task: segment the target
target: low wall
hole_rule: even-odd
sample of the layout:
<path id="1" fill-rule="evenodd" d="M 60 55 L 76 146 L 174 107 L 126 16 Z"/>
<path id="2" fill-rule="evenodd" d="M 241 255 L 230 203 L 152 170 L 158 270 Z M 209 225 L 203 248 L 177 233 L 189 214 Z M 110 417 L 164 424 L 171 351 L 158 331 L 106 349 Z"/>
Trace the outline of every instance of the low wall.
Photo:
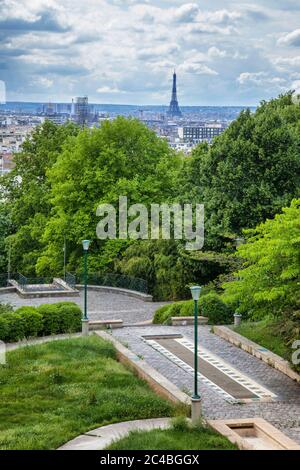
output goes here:
<path id="1" fill-rule="evenodd" d="M 190 404 L 191 400 L 189 396 L 180 390 L 172 383 L 161 374 L 151 367 L 147 362 L 140 358 L 130 350 L 123 345 L 111 335 L 105 332 L 97 331 L 96 334 L 105 340 L 110 341 L 114 346 L 117 352 L 117 356 L 118 360 L 133 371 L 137 376 L 146 381 L 153 390 L 158 394 L 176 404 L 181 404 L 190 409 Z"/>
<path id="2" fill-rule="evenodd" d="M 296 382 L 300 383 L 300 375 L 295 371 L 290 366 L 289 362 L 272 352 L 239 334 L 229 328 L 225 326 L 214 326 L 213 329 L 214 333 L 222 338 L 256 357 L 289 377 Z"/>
<path id="3" fill-rule="evenodd" d="M 152 295 L 147 294 L 123 288 L 112 287 L 106 286 L 100 286 L 88 285 L 88 289 L 91 290 L 97 291 L 101 291 L 114 294 L 120 294 L 139 299 L 145 302 L 151 302 L 154 300 L 153 299 Z M 84 289 L 83 285 L 80 284 L 75 286 L 78 289 Z"/>

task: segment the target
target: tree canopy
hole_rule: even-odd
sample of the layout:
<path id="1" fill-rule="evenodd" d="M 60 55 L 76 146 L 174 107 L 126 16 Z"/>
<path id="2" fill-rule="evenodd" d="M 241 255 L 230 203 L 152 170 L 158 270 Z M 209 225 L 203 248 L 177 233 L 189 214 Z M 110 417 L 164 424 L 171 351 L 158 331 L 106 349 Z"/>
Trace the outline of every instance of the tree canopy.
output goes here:
<path id="1" fill-rule="evenodd" d="M 257 319 L 271 314 L 277 316 L 292 308 L 299 309 L 300 287 L 300 199 L 295 199 L 288 208 L 284 208 L 281 213 L 252 229 L 247 231 L 248 238 L 247 243 L 238 247 L 238 255 L 245 260 L 243 269 L 237 272 L 237 279 L 225 284 L 224 298 L 238 306 L 238 311 L 250 317 Z"/>
<path id="2" fill-rule="evenodd" d="M 224 240 L 232 238 L 240 234 L 244 228 L 252 228 L 267 218 L 272 217 L 291 202 L 292 198 L 300 196 L 300 106 L 293 103 L 290 93 L 268 102 L 263 102 L 254 114 L 249 110 L 243 111 L 222 135 L 215 139 L 211 147 L 201 144 L 193 150 L 192 157 L 186 163 L 183 175 L 181 199 L 186 199 L 190 196 L 205 203 L 206 219 L 206 245 L 214 249 L 224 245 Z"/>

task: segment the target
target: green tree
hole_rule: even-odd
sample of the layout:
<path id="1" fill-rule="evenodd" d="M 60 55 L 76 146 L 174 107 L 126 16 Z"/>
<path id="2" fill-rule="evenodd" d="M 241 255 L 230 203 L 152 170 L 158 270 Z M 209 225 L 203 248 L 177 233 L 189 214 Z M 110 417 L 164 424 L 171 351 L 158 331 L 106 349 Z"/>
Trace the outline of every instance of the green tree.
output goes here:
<path id="1" fill-rule="evenodd" d="M 261 318 L 270 314 L 279 317 L 286 312 L 299 311 L 300 285 L 300 199 L 294 199 L 289 208 L 284 208 L 282 213 L 246 232 L 249 237 L 246 244 L 238 247 L 238 255 L 245 260 L 244 268 L 238 272 L 236 280 L 225 284 L 224 298 L 238 307 L 239 312 L 254 319 Z M 297 322 L 300 327 L 300 315 Z"/>
<path id="2" fill-rule="evenodd" d="M 78 128 L 72 124 L 60 126 L 46 120 L 43 125 L 37 127 L 24 143 L 21 152 L 14 155 L 15 168 L 7 175 L 3 177 L 2 186 L 5 198 L 4 200 L 5 210 L 9 212 L 13 229 L 13 233 L 10 237 L 12 260 L 12 266 L 14 270 L 24 271 L 31 274 L 35 272 L 35 264 L 43 245 L 41 238 L 51 209 L 49 193 L 50 186 L 46 173 L 56 160 L 64 144 L 69 137 L 77 134 Z"/>
<path id="3" fill-rule="evenodd" d="M 210 148 L 205 144 L 199 145 L 188 160 L 182 173 L 182 181 L 178 188 L 183 191 L 178 197 L 184 200 L 190 197 L 205 204 L 206 218 L 206 248 L 221 249 L 245 228 L 253 228 L 259 223 L 273 216 L 300 194 L 300 105 L 293 104 L 290 93 L 268 102 L 263 102 L 254 114 L 247 109 L 229 127 L 220 137 L 216 138 Z"/>
<path id="4" fill-rule="evenodd" d="M 52 272 L 59 272 L 62 267 L 61 247 L 63 246 L 63 237 L 66 236 L 68 249 L 68 269 L 73 270 L 80 269 L 82 256 L 81 239 L 88 238 L 92 240 L 89 266 L 91 271 L 95 271 L 112 266 L 114 258 L 120 256 L 127 243 L 121 240 L 105 241 L 96 239 L 96 227 L 99 220 L 95 212 L 100 203 L 109 203 L 118 206 L 119 196 L 127 196 L 129 205 L 136 203 L 143 203 L 147 205 L 153 202 L 165 202 L 174 197 L 177 174 L 181 166 L 181 160 L 169 147 L 167 143 L 137 120 L 120 117 L 111 122 L 105 121 L 99 129 L 85 129 L 67 142 L 54 165 L 48 170 L 47 175 L 51 188 L 51 197 L 52 211 L 44 232 L 43 241 L 46 247 L 37 259 L 36 268 L 39 273 Z"/>

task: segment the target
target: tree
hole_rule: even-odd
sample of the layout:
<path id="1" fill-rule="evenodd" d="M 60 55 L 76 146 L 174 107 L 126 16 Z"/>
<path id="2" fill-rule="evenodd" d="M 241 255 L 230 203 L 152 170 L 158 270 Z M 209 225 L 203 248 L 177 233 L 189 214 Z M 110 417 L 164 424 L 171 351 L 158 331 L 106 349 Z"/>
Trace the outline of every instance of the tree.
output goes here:
<path id="1" fill-rule="evenodd" d="M 43 237 L 44 249 L 37 258 L 36 267 L 38 273 L 53 272 L 58 273 L 62 268 L 61 250 L 63 245 L 63 238 L 67 237 L 68 257 L 68 270 L 79 270 L 81 266 L 82 253 L 81 240 L 87 238 L 92 240 L 89 265 L 92 272 L 113 266 L 113 259 L 120 256 L 127 243 L 121 240 L 97 240 L 96 235 L 96 227 L 99 220 L 95 212 L 100 203 L 109 203 L 118 206 L 119 196 L 127 196 L 128 204 L 141 203 L 148 205 L 152 203 L 166 202 L 174 196 L 176 176 L 181 166 L 181 160 L 169 147 L 167 142 L 157 137 L 156 134 L 137 120 L 120 117 L 112 121 L 105 121 L 99 129 L 85 129 L 68 141 L 55 163 L 47 172 L 48 181 L 51 186 L 51 201 L 52 207 L 51 216 L 47 222 Z"/>
<path id="2" fill-rule="evenodd" d="M 5 211 L 9 212 L 13 231 L 9 241 L 11 245 L 12 265 L 14 270 L 23 271 L 27 274 L 34 274 L 36 261 L 44 244 L 41 239 L 51 208 L 49 193 L 50 186 L 47 176 L 47 172 L 52 166 L 68 138 L 78 133 L 78 128 L 72 124 L 59 126 L 47 120 L 43 125 L 37 127 L 32 134 L 23 144 L 21 152 L 14 155 L 15 168 L 3 178 L 1 183 L 5 198 L 4 199 Z"/>
<path id="3" fill-rule="evenodd" d="M 9 212 L 8 207 L 4 202 L 0 202 L 0 273 L 6 273 L 8 269 L 8 261 L 7 257 L 8 251 L 8 247 L 5 241 L 6 237 L 11 233 L 12 227 L 11 220 Z"/>
<path id="4" fill-rule="evenodd" d="M 224 296 L 226 300 L 238 306 L 238 311 L 253 319 L 261 318 L 270 314 L 279 317 L 286 312 L 299 311 L 300 285 L 300 199 L 294 199 L 289 208 L 284 208 L 282 213 L 251 230 L 246 231 L 249 237 L 246 244 L 238 247 L 238 255 L 245 260 L 244 268 L 238 272 L 236 280 L 225 284 L 225 291 Z"/>
<path id="5" fill-rule="evenodd" d="M 293 104 L 290 93 L 269 102 L 263 102 L 256 112 L 252 113 L 248 110 L 242 112 L 238 119 L 232 123 L 222 135 L 215 139 L 211 147 L 201 144 L 194 151 L 183 172 L 183 180 L 180 188 L 186 189 L 180 197 L 185 199 L 190 196 L 205 204 L 206 218 L 206 248 L 221 249 L 245 228 L 252 228 L 267 218 L 272 217 L 300 193 L 300 105 Z"/>

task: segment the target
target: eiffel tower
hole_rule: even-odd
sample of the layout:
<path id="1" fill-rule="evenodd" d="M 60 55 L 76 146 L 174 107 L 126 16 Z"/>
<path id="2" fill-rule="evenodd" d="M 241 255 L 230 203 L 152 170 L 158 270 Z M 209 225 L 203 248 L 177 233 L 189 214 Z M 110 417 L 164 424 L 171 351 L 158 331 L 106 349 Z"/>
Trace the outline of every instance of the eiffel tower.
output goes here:
<path id="1" fill-rule="evenodd" d="M 177 97 L 176 77 L 176 73 L 174 69 L 173 78 L 173 82 L 172 95 L 169 107 L 167 114 L 172 117 L 180 117 L 183 115 L 182 114 L 179 107 Z"/>

